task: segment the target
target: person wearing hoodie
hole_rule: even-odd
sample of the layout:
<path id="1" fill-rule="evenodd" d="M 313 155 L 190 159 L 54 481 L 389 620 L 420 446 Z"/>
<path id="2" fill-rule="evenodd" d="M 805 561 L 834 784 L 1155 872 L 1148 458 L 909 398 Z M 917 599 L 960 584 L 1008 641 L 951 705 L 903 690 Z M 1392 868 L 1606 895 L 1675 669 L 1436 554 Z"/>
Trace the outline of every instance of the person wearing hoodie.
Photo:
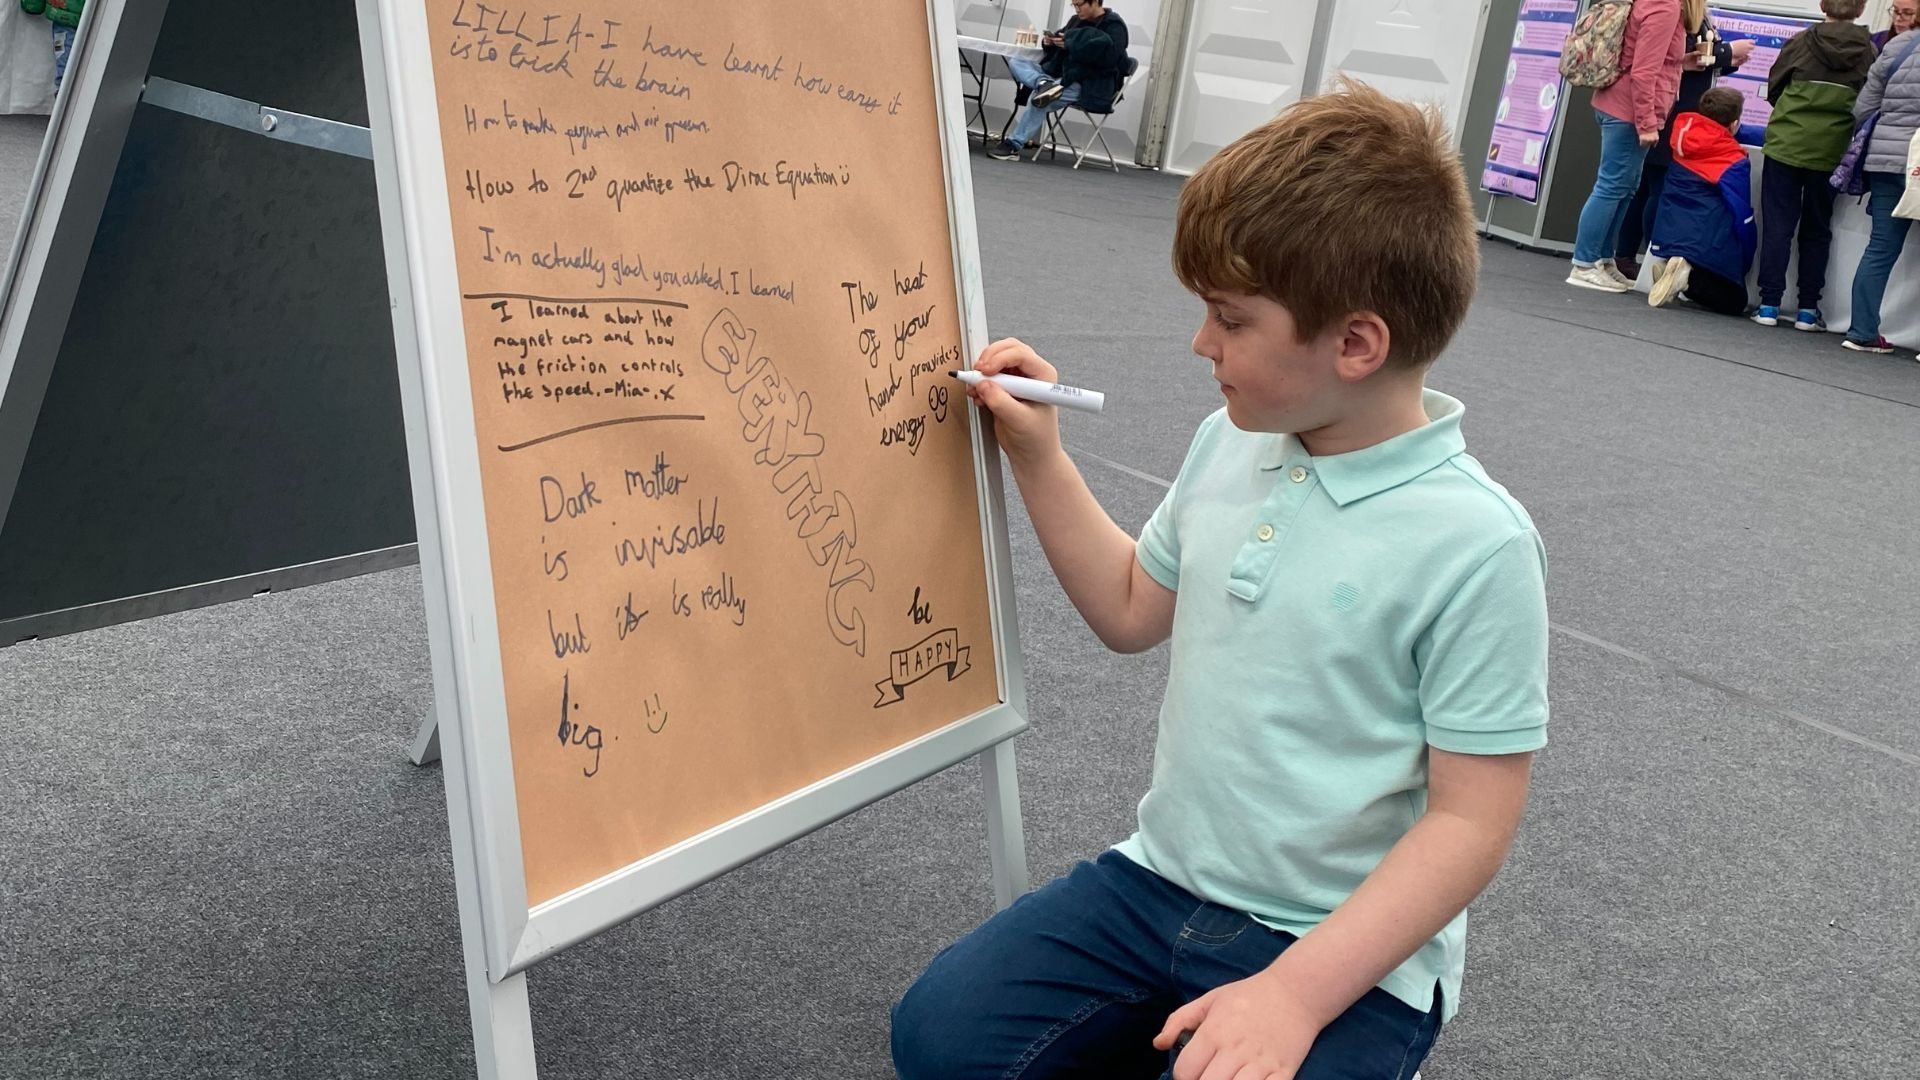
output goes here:
<path id="1" fill-rule="evenodd" d="M 1893 347 L 1880 333 L 1880 310 L 1891 271 L 1901 253 L 1911 221 L 1891 213 L 1904 194 L 1909 143 L 1920 126 L 1920 63 L 1905 63 L 1920 43 L 1920 29 L 1893 38 L 1874 64 L 1854 106 L 1855 118 L 1864 118 L 1877 110 L 1880 115 L 1868 144 L 1864 165 L 1868 183 L 1871 233 L 1853 278 L 1850 323 L 1843 346 L 1854 351 L 1881 354 L 1892 353 Z"/>
<path id="2" fill-rule="evenodd" d="M 1615 263 L 1622 275 L 1631 280 L 1639 277 L 1639 258 L 1644 245 L 1653 233 L 1664 182 L 1672 162 L 1670 146 L 1675 119 L 1682 113 L 1696 111 L 1703 94 L 1714 85 L 1716 77 L 1734 72 L 1748 60 L 1756 44 L 1750 37 L 1731 41 L 1723 40 L 1703 7 L 1699 13 L 1700 21 L 1687 31 L 1686 48 L 1677 97 L 1658 141 L 1647 153 L 1638 190 L 1630 203 L 1620 233 Z M 1689 17 L 1693 16 L 1690 6 L 1682 10 Z"/>
<path id="3" fill-rule="evenodd" d="M 1802 331 L 1825 331 L 1820 305 L 1828 268 L 1835 191 L 1828 180 L 1847 149 L 1854 126 L 1853 107 L 1876 56 L 1869 32 L 1854 22 L 1864 10 L 1864 0 L 1821 0 L 1827 20 L 1803 30 L 1783 46 L 1769 71 L 1767 96 L 1773 108 L 1765 134 L 1763 150 L 1759 305 L 1752 318 L 1761 325 L 1773 326 L 1779 323 L 1790 251 L 1798 232 L 1798 309 L 1793 326 Z"/>
<path id="4" fill-rule="evenodd" d="M 1664 261 L 1647 301 L 1654 307 L 1664 306 L 1679 296 L 1719 314 L 1744 315 L 1747 306 L 1746 275 L 1757 243 L 1751 199 L 1751 169 L 1745 149 L 1735 137 L 1744 107 L 1743 95 L 1731 88 L 1715 88 L 1702 95 L 1698 110 L 1681 113 L 1675 121 L 1671 142 L 1673 168 L 1664 187 L 1649 254 Z"/>
<path id="5" fill-rule="evenodd" d="M 1601 156 L 1593 189 L 1580 214 L 1568 285 L 1610 292 L 1627 292 L 1633 284 L 1618 271 L 1614 258 L 1627 210 L 1637 189 L 1647 152 L 1657 142 L 1677 93 L 1685 50 L 1685 25 L 1699 26 L 1698 18 L 1683 24 L 1682 0 L 1634 0 L 1621 44 L 1619 75 L 1613 83 L 1596 91 L 1592 100 L 1600 130 Z M 1690 14 L 1704 11 L 1705 0 L 1684 0 Z"/>

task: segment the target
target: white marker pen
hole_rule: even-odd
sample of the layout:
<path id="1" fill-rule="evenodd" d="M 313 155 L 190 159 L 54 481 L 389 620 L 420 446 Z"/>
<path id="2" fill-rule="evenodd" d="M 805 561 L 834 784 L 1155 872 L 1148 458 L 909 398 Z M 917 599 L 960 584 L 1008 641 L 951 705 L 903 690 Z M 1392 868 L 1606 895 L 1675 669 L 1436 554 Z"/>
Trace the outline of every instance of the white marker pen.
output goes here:
<path id="1" fill-rule="evenodd" d="M 951 376 L 970 386 L 988 380 L 1000 386 L 1012 396 L 1022 400 L 1094 413 L 1102 412 L 1105 396 L 1100 392 L 1008 374 L 984 375 L 974 370 L 950 371 Z"/>

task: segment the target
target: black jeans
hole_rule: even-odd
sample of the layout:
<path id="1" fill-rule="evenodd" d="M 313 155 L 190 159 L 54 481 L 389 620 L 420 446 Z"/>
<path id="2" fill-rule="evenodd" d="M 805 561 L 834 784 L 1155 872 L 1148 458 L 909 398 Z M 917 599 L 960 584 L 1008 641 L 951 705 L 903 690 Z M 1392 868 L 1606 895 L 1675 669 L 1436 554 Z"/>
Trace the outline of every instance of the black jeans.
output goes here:
<path id="1" fill-rule="evenodd" d="M 1644 167 L 1638 189 L 1629 204 L 1616 247 L 1616 261 L 1637 260 L 1652 234 L 1669 166 L 1649 160 Z"/>
<path id="2" fill-rule="evenodd" d="M 1803 309 L 1818 309 L 1826 280 L 1831 240 L 1831 223 L 1836 193 L 1829 183 L 1830 171 L 1801 168 L 1766 158 L 1762 171 L 1761 237 L 1758 282 L 1761 305 L 1778 307 L 1783 300 L 1790 245 L 1798 229 L 1798 306 Z"/>
<path id="3" fill-rule="evenodd" d="M 1748 296 L 1744 282 L 1737 282 L 1694 265 L 1690 270 L 1688 285 L 1683 294 L 1687 300 L 1710 311 L 1726 315 L 1741 315 L 1746 311 Z"/>

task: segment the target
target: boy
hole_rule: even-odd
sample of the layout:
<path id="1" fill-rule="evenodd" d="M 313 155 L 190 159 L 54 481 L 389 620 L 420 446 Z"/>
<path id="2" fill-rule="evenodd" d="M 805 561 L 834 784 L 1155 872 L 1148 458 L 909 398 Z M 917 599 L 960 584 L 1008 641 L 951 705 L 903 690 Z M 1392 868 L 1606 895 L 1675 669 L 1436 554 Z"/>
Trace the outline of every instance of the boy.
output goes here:
<path id="1" fill-rule="evenodd" d="M 1846 149 L 1854 127 L 1852 107 L 1876 57 L 1870 33 L 1853 22 L 1864 10 L 1864 0 L 1821 0 L 1826 19 L 1789 39 L 1769 70 L 1767 98 L 1774 108 L 1764 135 L 1759 281 L 1760 303 L 1752 318 L 1760 325 L 1775 326 L 1779 321 L 1790 247 L 1798 225 L 1798 312 L 1793 325 L 1804 332 L 1826 330 L 1819 306 L 1828 263 L 1835 192 L 1828 180 Z"/>
<path id="2" fill-rule="evenodd" d="M 1133 838 L 1012 905 L 938 957 L 894 1010 L 893 1057 L 902 1080 L 1162 1076 L 1185 1080 L 1256 1077 L 1406 1080 L 1458 1005 L 1466 908 L 1504 861 L 1526 799 L 1531 753 L 1545 744 L 1547 631 L 1542 543 L 1524 510 L 1463 451 L 1460 402 L 1424 388 L 1424 373 L 1464 318 L 1475 287 L 1479 254 L 1460 161 L 1441 117 L 1351 83 L 1297 104 L 1220 152 L 1185 185 L 1173 248 L 1176 274 L 1207 303 L 1193 351 L 1208 360 L 1226 405 L 1202 423 L 1176 481 L 1136 544 L 1105 515 L 1061 447 L 1054 410 L 1017 401 L 987 382 L 972 394 L 990 412 L 1042 545 L 1067 595 L 1108 647 L 1131 653 L 1173 638 L 1152 779 Z M 984 349 L 975 369 L 1054 379 L 1055 369 L 1018 340 Z"/>
<path id="3" fill-rule="evenodd" d="M 1648 304 L 1660 308 L 1684 292 L 1688 300 L 1720 314 L 1741 315 L 1747 311 L 1746 275 L 1755 247 L 1756 233 L 1750 195 L 1750 167 L 1746 152 L 1735 138 L 1745 101 L 1738 91 L 1725 87 L 1708 90 L 1702 97 L 1697 111 L 1681 113 L 1675 118 L 1671 142 L 1674 166 L 1662 193 L 1649 254 L 1665 261 L 1650 292 Z"/>

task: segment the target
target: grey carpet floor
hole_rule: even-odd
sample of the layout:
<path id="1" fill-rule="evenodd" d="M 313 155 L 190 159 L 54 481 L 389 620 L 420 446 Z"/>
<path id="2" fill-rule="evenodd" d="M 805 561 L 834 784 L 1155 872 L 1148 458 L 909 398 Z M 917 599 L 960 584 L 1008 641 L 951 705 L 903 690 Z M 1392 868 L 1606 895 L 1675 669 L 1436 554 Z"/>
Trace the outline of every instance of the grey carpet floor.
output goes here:
<path id="1" fill-rule="evenodd" d="M 47 117 L 31 115 L 0 115 L 0 266 L 4 266 L 11 250 L 19 220 L 23 212 L 26 189 L 36 162 L 47 125 Z"/>
<path id="2" fill-rule="evenodd" d="M 1554 718 L 1529 817 L 1509 866 L 1474 909 L 1466 1000 L 1424 1071 L 1429 1080 L 1824 1077 L 1906 1080 L 1920 1057 L 1920 829 L 1915 535 L 1920 533 L 1920 364 L 1852 356 L 1826 338 L 1561 288 L 1560 261 L 1489 244 L 1480 300 L 1432 383 L 1467 400 L 1469 446 L 1534 512 L 1550 547 Z M 461 1077 L 472 1071 L 440 776 L 401 757 L 430 691 L 418 572 L 405 569 L 0 651 L 0 1077 Z M 534 968 L 530 985 L 543 1075 L 555 1078 L 887 1077 L 887 1008 L 931 956 L 990 910 L 978 772 L 963 764 Z M 1129 529 L 1146 519 L 1215 394 L 1187 343 L 1201 313 L 1167 269 L 1175 179 L 976 160 L 976 185 L 992 329 L 1031 340 L 1075 381 L 1109 393 L 1106 416 L 1068 418 L 1065 434 L 1098 496 Z M 1125 834 L 1148 774 L 1165 649 L 1126 658 L 1103 651 L 1063 599 L 1015 506 L 1014 555 L 1034 727 L 1018 741 L 1028 843 L 1035 880 L 1051 878 Z"/>

